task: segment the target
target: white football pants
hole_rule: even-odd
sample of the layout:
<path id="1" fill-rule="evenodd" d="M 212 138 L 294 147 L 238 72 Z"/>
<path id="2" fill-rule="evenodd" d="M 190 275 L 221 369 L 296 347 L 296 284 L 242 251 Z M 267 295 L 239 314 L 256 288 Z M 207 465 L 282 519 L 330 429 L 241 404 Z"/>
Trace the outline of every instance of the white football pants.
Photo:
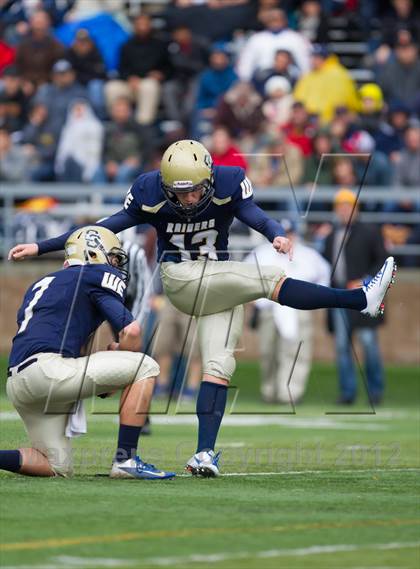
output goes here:
<path id="1" fill-rule="evenodd" d="M 172 304 L 181 311 L 198 318 L 198 334 L 204 373 L 230 381 L 236 366 L 234 352 L 242 331 L 244 314 L 243 304 L 261 298 L 271 298 L 277 284 L 285 275 L 281 268 L 274 266 L 263 266 L 231 261 L 198 261 L 168 262 L 162 263 L 161 276 L 164 290 Z"/>
<path id="2" fill-rule="evenodd" d="M 130 384 L 159 374 L 159 366 L 152 358 L 139 352 L 119 351 L 103 351 L 85 357 L 73 358 L 65 358 L 55 353 L 44 353 L 33 355 L 39 360 L 18 373 L 12 373 L 7 382 L 7 394 L 24 422 L 32 446 L 48 457 L 52 469 L 59 475 L 70 476 L 73 470 L 71 440 L 65 436 L 66 426 L 74 401 L 121 389 Z"/>

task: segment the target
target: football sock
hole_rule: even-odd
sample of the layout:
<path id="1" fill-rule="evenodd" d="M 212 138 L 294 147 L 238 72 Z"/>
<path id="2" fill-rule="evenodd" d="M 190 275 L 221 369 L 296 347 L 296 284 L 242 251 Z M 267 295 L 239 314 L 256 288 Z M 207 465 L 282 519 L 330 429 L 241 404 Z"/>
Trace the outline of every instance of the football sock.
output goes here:
<path id="1" fill-rule="evenodd" d="M 6 470 L 12 472 L 19 472 L 21 465 L 21 454 L 19 450 L 0 450 L 0 469 Z"/>
<path id="2" fill-rule="evenodd" d="M 226 406 L 227 394 L 227 386 L 206 381 L 202 381 L 197 398 L 196 411 L 199 423 L 198 432 L 198 443 L 196 452 L 200 452 L 204 450 L 214 450 L 215 443 Z"/>
<path id="3" fill-rule="evenodd" d="M 298 309 L 310 310 L 322 308 L 343 308 L 361 311 L 367 306 L 366 296 L 362 288 L 352 289 L 352 290 L 332 288 L 291 278 L 286 278 L 281 287 L 278 297 L 278 302 L 283 305 Z"/>
<path id="4" fill-rule="evenodd" d="M 137 453 L 138 440 L 141 432 L 142 427 L 138 426 L 131 426 L 120 424 L 119 429 L 117 450 L 115 456 L 115 462 L 122 462 L 126 460 L 134 457 Z"/>

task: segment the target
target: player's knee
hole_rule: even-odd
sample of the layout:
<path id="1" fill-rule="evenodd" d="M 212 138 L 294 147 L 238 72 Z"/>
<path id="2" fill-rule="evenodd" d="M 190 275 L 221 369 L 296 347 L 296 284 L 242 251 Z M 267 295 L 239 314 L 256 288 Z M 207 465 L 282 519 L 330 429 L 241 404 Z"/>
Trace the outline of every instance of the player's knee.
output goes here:
<path id="1" fill-rule="evenodd" d="M 136 375 L 135 381 L 139 381 L 150 377 L 154 378 L 158 376 L 160 372 L 160 367 L 156 361 L 152 358 L 150 356 L 144 355 L 140 366 Z"/>
<path id="2" fill-rule="evenodd" d="M 267 266 L 261 267 L 261 282 L 263 290 L 264 291 L 263 296 L 272 300 L 277 301 L 278 299 L 278 294 L 282 285 L 284 281 L 287 277 L 285 272 L 277 266 Z"/>
<path id="3" fill-rule="evenodd" d="M 74 472 L 72 454 L 72 449 L 49 449 L 47 453 L 48 461 L 52 470 L 56 476 L 67 478 L 71 478 Z"/>
<path id="4" fill-rule="evenodd" d="M 232 353 L 223 353 L 222 354 L 214 355 L 206 361 L 203 362 L 203 373 L 206 374 L 225 379 L 228 381 L 230 381 L 236 368 L 236 361 Z"/>

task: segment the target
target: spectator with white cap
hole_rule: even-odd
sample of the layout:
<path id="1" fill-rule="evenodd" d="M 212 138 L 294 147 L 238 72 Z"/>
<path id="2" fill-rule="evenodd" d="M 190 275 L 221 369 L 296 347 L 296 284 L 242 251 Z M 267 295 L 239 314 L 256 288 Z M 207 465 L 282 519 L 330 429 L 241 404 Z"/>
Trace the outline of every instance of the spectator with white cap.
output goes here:
<path id="1" fill-rule="evenodd" d="M 291 84 L 285 77 L 279 76 L 273 76 L 265 83 L 265 94 L 267 98 L 262 107 L 263 113 L 269 124 L 276 127 L 281 128 L 289 121 L 294 100 L 291 94 Z"/>

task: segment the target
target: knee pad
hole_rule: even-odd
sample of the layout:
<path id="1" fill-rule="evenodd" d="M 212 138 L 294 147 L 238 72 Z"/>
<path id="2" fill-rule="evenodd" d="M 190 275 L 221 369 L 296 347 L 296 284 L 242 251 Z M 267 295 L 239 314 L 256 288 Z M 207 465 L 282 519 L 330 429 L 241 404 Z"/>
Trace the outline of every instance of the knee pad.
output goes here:
<path id="1" fill-rule="evenodd" d="M 232 352 L 226 351 L 220 352 L 222 353 L 213 354 L 207 361 L 203 361 L 203 373 L 206 374 L 225 379 L 228 381 L 230 381 L 236 368 L 236 361 L 234 356 Z"/>
<path id="2" fill-rule="evenodd" d="M 160 368 L 158 364 L 154 359 L 147 355 L 144 355 L 142 359 L 141 364 L 137 373 L 135 381 L 139 381 L 151 377 L 157 377 L 160 372 Z"/>

